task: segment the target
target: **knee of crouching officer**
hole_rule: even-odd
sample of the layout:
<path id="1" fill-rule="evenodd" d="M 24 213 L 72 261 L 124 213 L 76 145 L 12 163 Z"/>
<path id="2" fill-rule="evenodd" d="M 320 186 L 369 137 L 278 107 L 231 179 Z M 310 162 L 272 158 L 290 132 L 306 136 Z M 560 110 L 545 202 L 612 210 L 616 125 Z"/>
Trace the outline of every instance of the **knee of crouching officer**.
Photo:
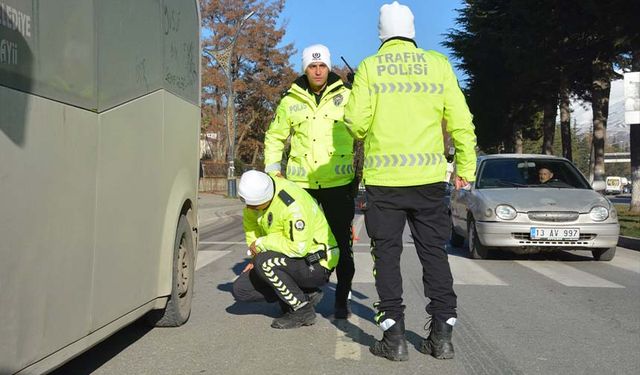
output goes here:
<path id="1" fill-rule="evenodd" d="M 233 297 L 236 301 L 248 301 L 249 297 L 249 294 L 246 289 L 245 286 L 246 283 L 244 281 L 242 275 L 232 284 L 232 288 L 231 293 Z"/>

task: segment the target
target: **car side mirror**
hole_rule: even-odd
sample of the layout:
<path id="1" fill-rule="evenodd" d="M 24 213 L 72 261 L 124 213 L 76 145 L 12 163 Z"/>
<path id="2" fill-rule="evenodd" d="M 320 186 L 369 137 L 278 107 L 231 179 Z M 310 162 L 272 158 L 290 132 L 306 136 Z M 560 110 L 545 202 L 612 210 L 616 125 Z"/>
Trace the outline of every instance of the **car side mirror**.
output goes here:
<path id="1" fill-rule="evenodd" d="M 598 192 L 604 192 L 606 185 L 604 181 L 599 180 L 593 182 L 592 185 L 593 190 L 597 191 Z"/>

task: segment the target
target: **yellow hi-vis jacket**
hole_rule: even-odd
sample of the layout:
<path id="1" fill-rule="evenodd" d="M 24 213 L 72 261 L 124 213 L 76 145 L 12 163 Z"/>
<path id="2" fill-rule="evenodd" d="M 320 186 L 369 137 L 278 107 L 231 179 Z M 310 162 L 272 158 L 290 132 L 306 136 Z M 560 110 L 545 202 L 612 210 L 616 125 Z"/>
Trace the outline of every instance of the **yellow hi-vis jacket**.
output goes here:
<path id="1" fill-rule="evenodd" d="M 338 262 L 339 256 L 339 248 L 323 213 L 314 199 L 304 190 L 292 182 L 280 177 L 272 177 L 274 182 L 274 196 L 269 206 L 262 211 L 245 208 L 243 212 L 243 223 L 247 245 L 256 242 L 256 248 L 259 252 L 268 250 L 277 252 L 293 258 L 301 258 L 321 250 L 326 250 L 327 258 L 320 261 L 320 265 L 330 270 L 334 269 Z"/>
<path id="2" fill-rule="evenodd" d="M 475 152 L 476 140 L 471 115 L 450 64 L 445 56 L 434 51 L 427 51 L 416 47 L 412 39 L 392 38 L 384 43 L 376 54 L 363 60 L 357 70 L 350 98 L 345 108 L 345 123 L 356 139 L 364 139 L 365 152 L 364 165 L 364 181 L 366 185 L 391 186 L 414 186 L 444 181 L 447 165 L 445 158 L 441 123 L 444 118 L 447 122 L 446 129 L 451 135 L 456 151 L 457 175 L 469 181 L 475 181 L 476 156 Z"/>
<path id="3" fill-rule="evenodd" d="M 354 177 L 353 160 L 354 140 L 347 130 L 343 121 L 344 107 L 349 97 L 349 90 L 335 73 L 330 71 L 327 84 L 318 105 L 314 96 L 307 89 L 308 85 L 306 76 L 299 76 L 277 106 L 275 117 L 265 135 L 265 146 L 264 157 L 266 174 L 279 171 L 286 139 L 291 135 L 291 147 L 289 152 L 285 177 L 304 188 L 315 189 L 342 186 L 351 182 Z"/>

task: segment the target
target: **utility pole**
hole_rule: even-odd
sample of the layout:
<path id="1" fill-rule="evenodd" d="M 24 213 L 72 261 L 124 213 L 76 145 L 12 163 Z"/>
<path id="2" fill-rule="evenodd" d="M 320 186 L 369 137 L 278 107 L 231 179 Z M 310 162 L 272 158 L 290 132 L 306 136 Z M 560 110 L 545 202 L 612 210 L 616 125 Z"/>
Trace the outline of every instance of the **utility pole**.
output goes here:
<path id="1" fill-rule="evenodd" d="M 640 213 L 640 50 L 633 51 L 632 64 L 632 72 L 624 74 L 625 110 L 625 123 L 629 124 L 630 132 L 630 148 L 631 170 L 632 195 L 630 206 L 630 212 L 635 213 Z"/>
<path id="2" fill-rule="evenodd" d="M 237 194 L 234 159 L 236 143 L 237 123 L 235 112 L 235 102 L 233 86 L 233 75 L 231 63 L 234 47 L 241 30 L 245 23 L 255 12 L 251 11 L 239 21 L 236 32 L 228 46 L 216 51 L 203 50 L 208 56 L 218 62 L 218 66 L 223 72 L 226 78 L 227 90 L 226 124 L 228 143 L 228 162 L 227 185 L 227 196 L 235 198 Z"/>

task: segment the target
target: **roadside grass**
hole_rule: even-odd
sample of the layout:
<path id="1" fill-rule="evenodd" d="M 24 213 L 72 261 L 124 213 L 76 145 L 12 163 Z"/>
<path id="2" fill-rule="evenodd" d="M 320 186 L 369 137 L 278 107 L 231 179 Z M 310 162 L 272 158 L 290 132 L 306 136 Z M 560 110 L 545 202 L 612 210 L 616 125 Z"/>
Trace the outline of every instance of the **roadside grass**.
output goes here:
<path id="1" fill-rule="evenodd" d="M 622 205 L 616 204 L 615 206 L 618 213 L 618 218 L 620 225 L 620 235 L 629 237 L 633 237 L 640 238 L 640 215 L 636 214 L 631 214 L 629 211 L 629 205 Z"/>

